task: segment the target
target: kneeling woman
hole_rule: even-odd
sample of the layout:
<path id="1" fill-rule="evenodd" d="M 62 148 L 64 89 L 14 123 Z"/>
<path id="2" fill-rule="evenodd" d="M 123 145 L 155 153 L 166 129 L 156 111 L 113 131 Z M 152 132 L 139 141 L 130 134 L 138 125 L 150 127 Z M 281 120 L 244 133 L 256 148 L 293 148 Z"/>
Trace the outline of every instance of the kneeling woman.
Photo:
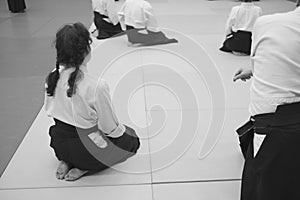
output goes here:
<path id="1" fill-rule="evenodd" d="M 122 125 L 119 121 L 112 106 L 108 86 L 103 80 L 99 80 L 88 72 L 86 65 L 90 58 L 90 47 L 91 39 L 88 30 L 80 23 L 76 23 L 63 26 L 57 33 L 55 44 L 57 54 L 56 61 L 56 68 L 48 76 L 46 80 L 46 85 L 45 108 L 48 115 L 54 118 L 55 125 L 50 127 L 49 132 L 51 139 L 50 145 L 54 150 L 56 156 L 60 162 L 56 174 L 57 178 L 72 181 L 77 179 L 87 173 L 92 173 L 101 171 L 113 165 L 124 161 L 136 153 L 140 145 L 139 140 L 134 130 L 129 127 Z"/>
<path id="2" fill-rule="evenodd" d="M 262 12 L 260 7 L 254 5 L 252 0 L 242 0 L 245 2 L 240 5 L 232 8 L 228 19 L 226 24 L 225 33 L 226 37 L 222 47 L 220 49 L 221 51 L 230 52 L 237 54 L 243 54 L 250 55 L 251 45 L 252 39 L 251 41 L 253 26 L 255 22 Z"/>
<path id="3" fill-rule="evenodd" d="M 121 24 L 123 30 L 125 30 L 128 37 L 128 41 L 133 44 L 152 45 L 161 44 L 175 43 L 179 42 L 175 39 L 171 39 L 167 38 L 163 32 L 159 30 L 156 19 L 152 7 L 150 3 L 144 0 L 127 0 L 124 4 L 118 14 L 119 16 L 119 20 Z"/>

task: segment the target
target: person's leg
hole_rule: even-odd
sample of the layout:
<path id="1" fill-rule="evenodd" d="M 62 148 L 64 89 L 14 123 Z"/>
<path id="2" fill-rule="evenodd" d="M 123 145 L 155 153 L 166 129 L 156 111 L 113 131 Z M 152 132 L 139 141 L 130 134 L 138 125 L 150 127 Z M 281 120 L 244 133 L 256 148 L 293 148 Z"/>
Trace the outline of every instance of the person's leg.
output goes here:
<path id="1" fill-rule="evenodd" d="M 104 29 L 104 31 L 106 31 L 111 37 L 120 35 L 124 35 L 122 33 L 124 32 L 121 27 L 120 23 L 119 23 L 115 25 L 111 24 L 107 22 L 108 26 L 107 24 L 107 29 Z"/>
<path id="2" fill-rule="evenodd" d="M 115 25 L 112 24 L 107 22 L 104 20 L 102 20 L 102 23 L 100 25 L 100 29 L 99 29 L 101 34 L 105 35 L 104 36 L 108 35 L 108 37 L 110 37 L 122 35 L 123 31 L 121 28 L 121 27 L 120 23 L 119 23 Z"/>
<path id="3" fill-rule="evenodd" d="M 128 39 L 129 42 L 133 44 L 144 43 L 146 40 L 147 42 L 147 38 L 146 34 L 142 34 L 138 32 L 146 29 L 137 29 L 131 26 L 128 26 L 127 24 L 126 28 L 126 32 Z"/>
<path id="4" fill-rule="evenodd" d="M 54 125 L 49 128 L 49 134 L 51 138 L 50 147 L 52 147 L 54 151 L 57 158 L 60 162 L 57 169 L 55 173 L 56 178 L 60 179 L 64 179 L 64 177 L 68 172 L 71 166 L 71 164 L 67 161 L 69 156 L 67 145 L 67 140 L 65 136 L 65 131 L 61 129 L 56 125 Z"/>
<path id="5" fill-rule="evenodd" d="M 256 182 L 256 178 L 254 169 L 253 150 L 253 139 L 251 139 L 247 149 L 244 155 L 245 159 L 243 171 L 242 175 L 241 188 L 241 200 L 255 200 L 253 196 L 254 194 L 255 186 Z"/>
<path id="6" fill-rule="evenodd" d="M 78 135 L 81 135 L 78 128 L 75 134 L 73 130 L 67 130 L 55 125 L 50 128 L 49 132 L 51 137 L 51 142 L 50 146 L 54 149 L 58 160 L 61 160 L 57 173 L 57 177 L 60 179 L 64 179 L 67 181 L 74 181 L 85 175 L 102 171 L 116 164 L 124 161 L 135 154 L 140 146 L 139 139 L 133 129 L 126 127 L 126 131 L 121 137 L 109 139 L 103 133 L 102 137 L 108 142 L 108 146 L 102 148 L 98 146 L 87 136 L 85 136 L 78 138 Z"/>
<path id="7" fill-rule="evenodd" d="M 156 45 L 163 44 L 176 43 L 179 41 L 173 38 L 169 39 L 171 38 L 166 37 L 166 35 L 161 31 L 157 32 L 153 32 L 148 30 L 147 29 L 148 35 L 147 41 L 143 44 L 148 45 Z"/>
<path id="8" fill-rule="evenodd" d="M 114 161 L 111 163 L 116 164 L 122 162 L 123 162 L 129 158 L 136 154 L 136 153 L 140 147 L 140 142 L 139 138 L 136 133 L 135 130 L 127 126 L 124 127 L 126 127 L 126 131 L 125 132 L 121 137 L 117 138 L 109 138 L 109 139 L 111 143 L 109 144 L 114 147 L 110 150 L 112 150 L 112 155 L 114 155 Z"/>
<path id="9" fill-rule="evenodd" d="M 26 5 L 24 0 L 19 0 L 18 3 L 19 1 L 18 6 L 18 12 L 25 12 L 26 6 Z"/>
<path id="10" fill-rule="evenodd" d="M 300 160 L 298 157 L 300 136 L 296 134 L 289 134 L 283 131 L 272 131 L 266 136 L 255 157 L 253 157 L 253 143 L 249 148 L 248 155 L 245 162 L 242 179 L 241 200 L 265 200 L 300 199 L 300 194 L 298 191 L 298 184 L 295 185 L 296 180 L 299 180 L 300 176 L 299 170 L 300 164 Z"/>
<path id="11" fill-rule="evenodd" d="M 226 44 L 227 49 L 228 49 L 234 52 L 242 53 L 248 55 L 250 55 L 251 45 L 251 32 L 242 31 L 238 31 L 238 32 L 232 34 L 234 35 L 230 38 L 228 40 Z"/>
<path id="12" fill-rule="evenodd" d="M 127 26 L 126 29 L 127 29 L 126 34 L 127 32 L 128 40 L 129 42 L 134 44 L 138 43 L 142 45 L 148 46 L 152 45 L 165 44 L 172 43 L 176 43 L 179 42 L 175 39 L 170 39 L 166 37 L 164 33 L 160 31 L 158 32 L 154 32 L 144 29 L 135 29 L 135 28 L 131 26 Z M 146 31 L 146 33 L 141 33 L 141 31 Z"/>
<path id="13" fill-rule="evenodd" d="M 115 36 L 122 33 L 123 31 L 120 24 L 114 25 L 108 22 L 103 19 L 104 16 L 97 12 L 94 12 L 94 23 L 98 30 L 98 39 L 105 39 L 110 37 Z"/>
<path id="14" fill-rule="evenodd" d="M 26 8 L 26 5 L 24 0 L 8 0 L 7 3 L 8 1 L 8 6 L 10 11 L 14 13 L 24 12 Z"/>
<path id="15" fill-rule="evenodd" d="M 74 148 L 71 153 L 71 157 L 77 157 L 73 161 L 74 168 L 71 168 L 68 172 L 63 178 L 67 181 L 74 181 L 80 178 L 85 175 L 96 173 L 104 170 L 118 163 L 124 162 L 126 160 L 131 156 L 135 155 L 140 146 L 140 142 L 138 137 L 135 132 L 132 128 L 126 126 L 126 132 L 121 137 L 117 138 L 107 138 L 109 145 L 104 148 L 100 148 L 96 145 L 87 137 L 81 138 L 81 141 L 77 140 L 72 142 L 72 150 Z"/>
<path id="16" fill-rule="evenodd" d="M 103 27 L 107 26 L 106 25 L 101 14 L 97 12 L 94 11 L 94 23 L 98 31 L 98 34 L 97 39 L 105 39 L 110 37 L 110 35 L 104 31 L 103 32 Z"/>

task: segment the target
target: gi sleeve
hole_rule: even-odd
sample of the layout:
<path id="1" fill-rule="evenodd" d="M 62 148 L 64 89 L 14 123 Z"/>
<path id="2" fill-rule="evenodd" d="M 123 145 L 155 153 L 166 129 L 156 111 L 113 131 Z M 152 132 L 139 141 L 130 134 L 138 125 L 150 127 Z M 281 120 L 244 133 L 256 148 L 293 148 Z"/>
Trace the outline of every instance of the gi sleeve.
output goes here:
<path id="1" fill-rule="evenodd" d="M 105 81 L 101 81 L 98 85 L 96 90 L 95 99 L 95 106 L 98 117 L 98 127 L 102 132 L 111 137 L 120 137 L 125 132 L 125 128 L 123 124 L 120 123 L 115 113 L 111 100 L 109 92 L 109 88 L 106 82 Z"/>
<path id="2" fill-rule="evenodd" d="M 236 17 L 236 9 L 237 8 L 233 7 L 226 22 L 225 29 L 225 36 L 227 36 L 232 33 L 232 27 L 235 23 Z"/>
<path id="3" fill-rule="evenodd" d="M 108 17 L 110 21 L 113 25 L 117 25 L 119 21 L 118 18 L 117 8 L 116 4 L 114 0 L 107 0 L 106 5 L 106 12 L 107 10 Z"/>
<path id="4" fill-rule="evenodd" d="M 143 8 L 145 24 L 146 24 L 146 28 L 151 31 L 156 32 L 160 31 L 158 27 L 157 19 L 156 19 L 152 6 L 149 4 L 151 3 L 145 2 Z"/>
<path id="5" fill-rule="evenodd" d="M 124 31 L 126 30 L 125 19 L 125 8 L 126 2 L 125 2 L 118 13 L 118 19 L 120 23 L 122 30 Z"/>

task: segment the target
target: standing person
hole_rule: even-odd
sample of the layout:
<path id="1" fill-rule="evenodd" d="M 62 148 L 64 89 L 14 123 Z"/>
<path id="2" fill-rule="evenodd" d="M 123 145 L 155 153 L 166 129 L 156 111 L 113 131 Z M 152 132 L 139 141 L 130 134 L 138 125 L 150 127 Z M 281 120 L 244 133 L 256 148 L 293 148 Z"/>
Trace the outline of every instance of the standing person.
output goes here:
<path id="1" fill-rule="evenodd" d="M 57 54 L 55 70 L 50 73 L 46 80 L 46 93 L 44 106 L 48 115 L 54 119 L 55 125 L 51 126 L 49 132 L 51 139 L 50 146 L 54 149 L 56 156 L 60 162 L 56 174 L 57 179 L 64 179 L 68 181 L 74 181 L 89 172 L 97 172 L 105 169 L 117 163 L 124 161 L 136 153 L 140 145 L 139 140 L 134 130 L 120 123 L 112 106 L 108 86 L 103 80 L 99 80 L 87 71 L 87 63 L 91 57 L 90 50 L 91 39 L 88 30 L 80 23 L 76 23 L 63 26 L 57 33 L 55 44 Z"/>
<path id="2" fill-rule="evenodd" d="M 219 50 L 227 52 L 232 52 L 236 54 L 243 54 L 250 55 L 251 43 L 251 39 L 253 26 L 258 17 L 261 16 L 262 12 L 261 8 L 257 6 L 250 0 L 243 0 L 244 2 L 240 5 L 232 8 L 226 23 L 225 32 L 225 40 L 222 47 Z"/>
<path id="3" fill-rule="evenodd" d="M 10 11 L 13 13 L 21 13 L 25 12 L 26 6 L 25 1 L 23 0 L 8 0 L 7 3 L 8 1 L 8 6 Z"/>
<path id="4" fill-rule="evenodd" d="M 120 24 L 118 20 L 117 10 L 117 6 L 115 1 L 119 1 L 117 0 L 92 0 L 92 4 L 94 15 L 94 23 L 98 31 L 98 34 L 97 39 L 105 39 L 119 34 L 123 32 L 121 28 Z"/>
<path id="5" fill-rule="evenodd" d="M 300 6 L 293 11 L 283 13 L 264 16 L 258 19 L 254 26 L 251 56 L 252 65 L 252 69 L 241 69 L 235 74 L 234 81 L 241 79 L 245 81 L 253 76 L 250 93 L 250 104 L 249 109 L 251 116 L 251 120 L 247 123 L 249 127 L 243 126 L 237 131 L 247 130 L 241 139 L 248 137 L 248 143 L 242 140 L 241 141 L 242 150 L 245 156 L 245 161 L 242 179 L 241 200 L 296 200 L 300 199 L 299 181 L 300 177 L 300 110 Z"/>
<path id="6" fill-rule="evenodd" d="M 150 45 L 161 44 L 175 43 L 179 42 L 175 39 L 171 39 L 167 38 L 163 32 L 159 29 L 155 15 L 152 7 L 150 3 L 144 0 L 126 0 L 119 13 L 119 20 L 121 24 L 123 30 L 127 30 L 126 32 L 128 37 L 128 41 L 133 44 L 137 44 Z"/>

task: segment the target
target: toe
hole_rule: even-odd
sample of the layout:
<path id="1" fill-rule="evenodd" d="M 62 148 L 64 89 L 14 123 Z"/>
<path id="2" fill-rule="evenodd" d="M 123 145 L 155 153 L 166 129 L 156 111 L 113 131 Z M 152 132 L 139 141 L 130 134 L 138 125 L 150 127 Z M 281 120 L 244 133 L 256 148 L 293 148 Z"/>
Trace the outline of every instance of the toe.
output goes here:
<path id="1" fill-rule="evenodd" d="M 84 175 L 86 172 L 87 174 L 87 171 L 83 171 L 79 169 L 75 168 L 72 169 L 66 174 L 65 179 L 67 181 L 74 181 L 78 179 Z"/>

